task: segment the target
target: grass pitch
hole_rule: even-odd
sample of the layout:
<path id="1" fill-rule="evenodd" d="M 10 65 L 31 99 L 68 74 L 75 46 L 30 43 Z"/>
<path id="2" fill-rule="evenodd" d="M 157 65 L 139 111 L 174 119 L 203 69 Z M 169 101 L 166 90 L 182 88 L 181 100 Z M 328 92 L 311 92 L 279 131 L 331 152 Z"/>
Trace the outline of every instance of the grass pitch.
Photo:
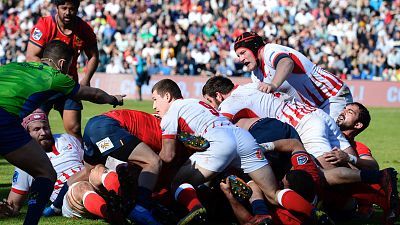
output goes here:
<path id="1" fill-rule="evenodd" d="M 379 163 L 381 168 L 394 167 L 398 172 L 400 169 L 400 154 L 399 150 L 400 142 L 399 136 L 400 118 L 400 108 L 370 108 L 372 120 L 369 128 L 359 135 L 358 140 L 369 146 L 372 151 L 373 155 Z M 2 158 L 0 161 L 0 198 L 7 198 L 10 188 L 12 175 L 14 167 Z M 61 224 L 83 225 L 90 224 L 107 224 L 99 220 L 94 220 L 82 219 L 78 220 L 59 217 L 42 218 L 39 224 Z M 110 105 L 97 105 L 85 102 L 82 118 L 82 128 L 91 117 L 113 109 Z M 118 109 L 125 108 L 130 109 L 134 109 L 152 113 L 152 102 L 148 101 L 141 102 L 128 100 L 123 107 L 118 107 Z M 60 133 L 64 132 L 62 122 L 57 112 L 52 111 L 50 115 L 50 121 L 53 133 Z M 377 225 L 382 223 L 380 222 L 381 210 L 377 209 L 372 219 L 365 221 L 360 221 L 354 220 L 344 223 L 336 223 L 340 225 L 363 224 Z M 15 218 L 0 219 L 0 224 L 22 224 L 26 211 L 26 206 L 22 211 L 21 215 Z M 400 225 L 400 222 L 395 223 Z"/>

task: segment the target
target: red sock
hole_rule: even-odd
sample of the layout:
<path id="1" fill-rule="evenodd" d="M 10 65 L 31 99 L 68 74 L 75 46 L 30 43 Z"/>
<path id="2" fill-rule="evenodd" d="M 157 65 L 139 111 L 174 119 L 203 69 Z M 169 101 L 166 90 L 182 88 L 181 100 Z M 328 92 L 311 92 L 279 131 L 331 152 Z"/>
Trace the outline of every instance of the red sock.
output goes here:
<path id="1" fill-rule="evenodd" d="M 196 191 L 192 185 L 187 183 L 184 183 L 179 186 L 175 193 L 175 199 L 180 203 L 185 206 L 188 210 L 188 211 L 192 211 L 194 207 L 202 207 L 202 205 L 197 197 Z"/>
<path id="2" fill-rule="evenodd" d="M 86 192 L 83 197 L 83 204 L 88 212 L 89 212 L 101 218 L 106 218 L 106 215 L 107 209 L 105 200 L 99 195 L 96 193 L 92 191 L 88 191 L 90 192 Z"/>
<path id="3" fill-rule="evenodd" d="M 278 201 L 280 205 L 282 205 L 285 209 L 304 214 L 308 216 L 311 216 L 312 211 L 314 208 L 314 206 L 294 191 L 290 189 L 284 189 L 278 192 Z"/>
<path id="4" fill-rule="evenodd" d="M 102 183 L 105 188 L 109 191 L 113 190 L 115 193 L 120 194 L 120 183 L 118 178 L 118 174 L 114 171 L 110 171 L 106 173 L 103 173 L 102 176 Z"/>

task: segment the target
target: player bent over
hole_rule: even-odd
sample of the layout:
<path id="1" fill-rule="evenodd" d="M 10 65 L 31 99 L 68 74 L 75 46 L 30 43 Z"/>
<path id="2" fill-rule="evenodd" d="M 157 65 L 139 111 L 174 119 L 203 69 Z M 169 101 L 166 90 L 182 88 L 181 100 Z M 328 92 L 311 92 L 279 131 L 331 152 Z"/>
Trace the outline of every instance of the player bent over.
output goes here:
<path id="1" fill-rule="evenodd" d="M 319 221 L 328 221 L 326 215 L 319 214 L 317 210 L 309 203 L 295 192 L 289 189 L 278 190 L 275 177 L 268 163 L 257 144 L 248 132 L 235 126 L 213 108 L 204 102 L 194 99 L 182 99 L 182 94 L 177 84 L 169 79 L 164 79 L 155 84 L 152 90 L 153 107 L 162 119 L 161 123 L 162 135 L 162 149 L 159 155 L 166 164 L 174 159 L 176 152 L 176 137 L 179 131 L 202 137 L 209 141 L 210 146 L 206 151 L 194 153 L 178 172 L 172 184 L 172 188 L 175 193 L 176 200 L 187 207 L 189 214 L 177 224 L 188 224 L 196 220 L 205 221 L 206 211 L 198 199 L 194 187 L 204 183 L 222 171 L 231 163 L 237 163 L 259 185 L 267 199 L 273 204 L 282 206 L 290 210 L 302 213 Z"/>

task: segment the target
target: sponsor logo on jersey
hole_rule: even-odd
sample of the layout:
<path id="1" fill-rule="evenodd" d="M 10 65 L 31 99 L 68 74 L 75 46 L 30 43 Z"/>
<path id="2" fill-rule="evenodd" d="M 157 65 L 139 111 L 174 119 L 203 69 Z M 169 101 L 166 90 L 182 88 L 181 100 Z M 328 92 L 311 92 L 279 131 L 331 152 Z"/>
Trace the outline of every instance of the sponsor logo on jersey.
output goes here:
<path id="1" fill-rule="evenodd" d="M 103 153 L 108 150 L 114 147 L 114 146 L 109 137 L 105 138 L 97 142 L 96 143 L 96 144 L 98 147 L 101 153 Z"/>
<path id="2" fill-rule="evenodd" d="M 299 156 L 297 158 L 297 164 L 299 165 L 303 165 L 307 163 L 308 161 L 308 157 L 303 155 Z"/>
<path id="3" fill-rule="evenodd" d="M 37 41 L 38 39 L 39 41 L 42 36 L 43 35 L 41 31 L 37 28 L 35 28 L 32 34 L 32 38 Z"/>
<path id="4" fill-rule="evenodd" d="M 264 160 L 265 158 L 263 153 L 261 149 L 257 149 L 256 153 L 256 157 L 261 160 Z"/>
<path id="5" fill-rule="evenodd" d="M 18 171 L 15 171 L 13 175 L 12 182 L 15 183 L 18 181 L 19 173 Z"/>

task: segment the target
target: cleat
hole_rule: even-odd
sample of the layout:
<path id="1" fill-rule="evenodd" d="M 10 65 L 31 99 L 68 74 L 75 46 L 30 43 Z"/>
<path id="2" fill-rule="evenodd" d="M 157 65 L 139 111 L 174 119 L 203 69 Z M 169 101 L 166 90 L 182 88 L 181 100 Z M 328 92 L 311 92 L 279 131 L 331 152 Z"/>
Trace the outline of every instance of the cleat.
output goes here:
<path id="1" fill-rule="evenodd" d="M 251 188 L 246 182 L 234 175 L 230 175 L 227 179 L 230 185 L 231 192 L 236 199 L 241 202 L 244 202 L 249 200 L 252 194 L 253 193 Z"/>
<path id="2" fill-rule="evenodd" d="M 134 222 L 135 224 L 140 225 L 163 225 L 157 221 L 152 215 L 150 211 L 143 207 L 137 204 L 136 205 L 135 207 L 128 216 L 128 219 Z"/>
<path id="3" fill-rule="evenodd" d="M 201 152 L 206 150 L 210 147 L 210 143 L 204 138 L 200 136 L 195 136 L 190 134 L 186 132 L 182 132 L 178 134 L 177 139 L 181 142 L 182 142 L 185 147 L 192 150 L 196 152 Z"/>
<path id="4" fill-rule="evenodd" d="M 273 224 L 272 217 L 269 215 L 255 215 L 244 225 L 271 225 Z"/>
<path id="5" fill-rule="evenodd" d="M 204 224 L 207 220 L 207 213 L 205 208 L 204 207 L 200 207 L 195 209 L 194 209 L 190 212 L 183 218 L 178 222 L 178 225 L 182 225 L 197 224 Z"/>
<path id="6" fill-rule="evenodd" d="M 312 214 L 312 218 L 315 222 L 315 224 L 320 225 L 333 225 L 335 224 L 324 211 L 316 209 L 315 209 Z"/>
<path id="7" fill-rule="evenodd" d="M 400 203 L 398 194 L 397 183 L 397 171 L 393 168 L 388 168 L 383 170 L 382 171 L 382 176 L 380 185 L 385 193 L 386 199 L 386 210 L 384 210 L 384 216 L 385 224 L 389 225 L 394 224 L 394 223 L 397 219 L 399 217 L 400 211 Z"/>

